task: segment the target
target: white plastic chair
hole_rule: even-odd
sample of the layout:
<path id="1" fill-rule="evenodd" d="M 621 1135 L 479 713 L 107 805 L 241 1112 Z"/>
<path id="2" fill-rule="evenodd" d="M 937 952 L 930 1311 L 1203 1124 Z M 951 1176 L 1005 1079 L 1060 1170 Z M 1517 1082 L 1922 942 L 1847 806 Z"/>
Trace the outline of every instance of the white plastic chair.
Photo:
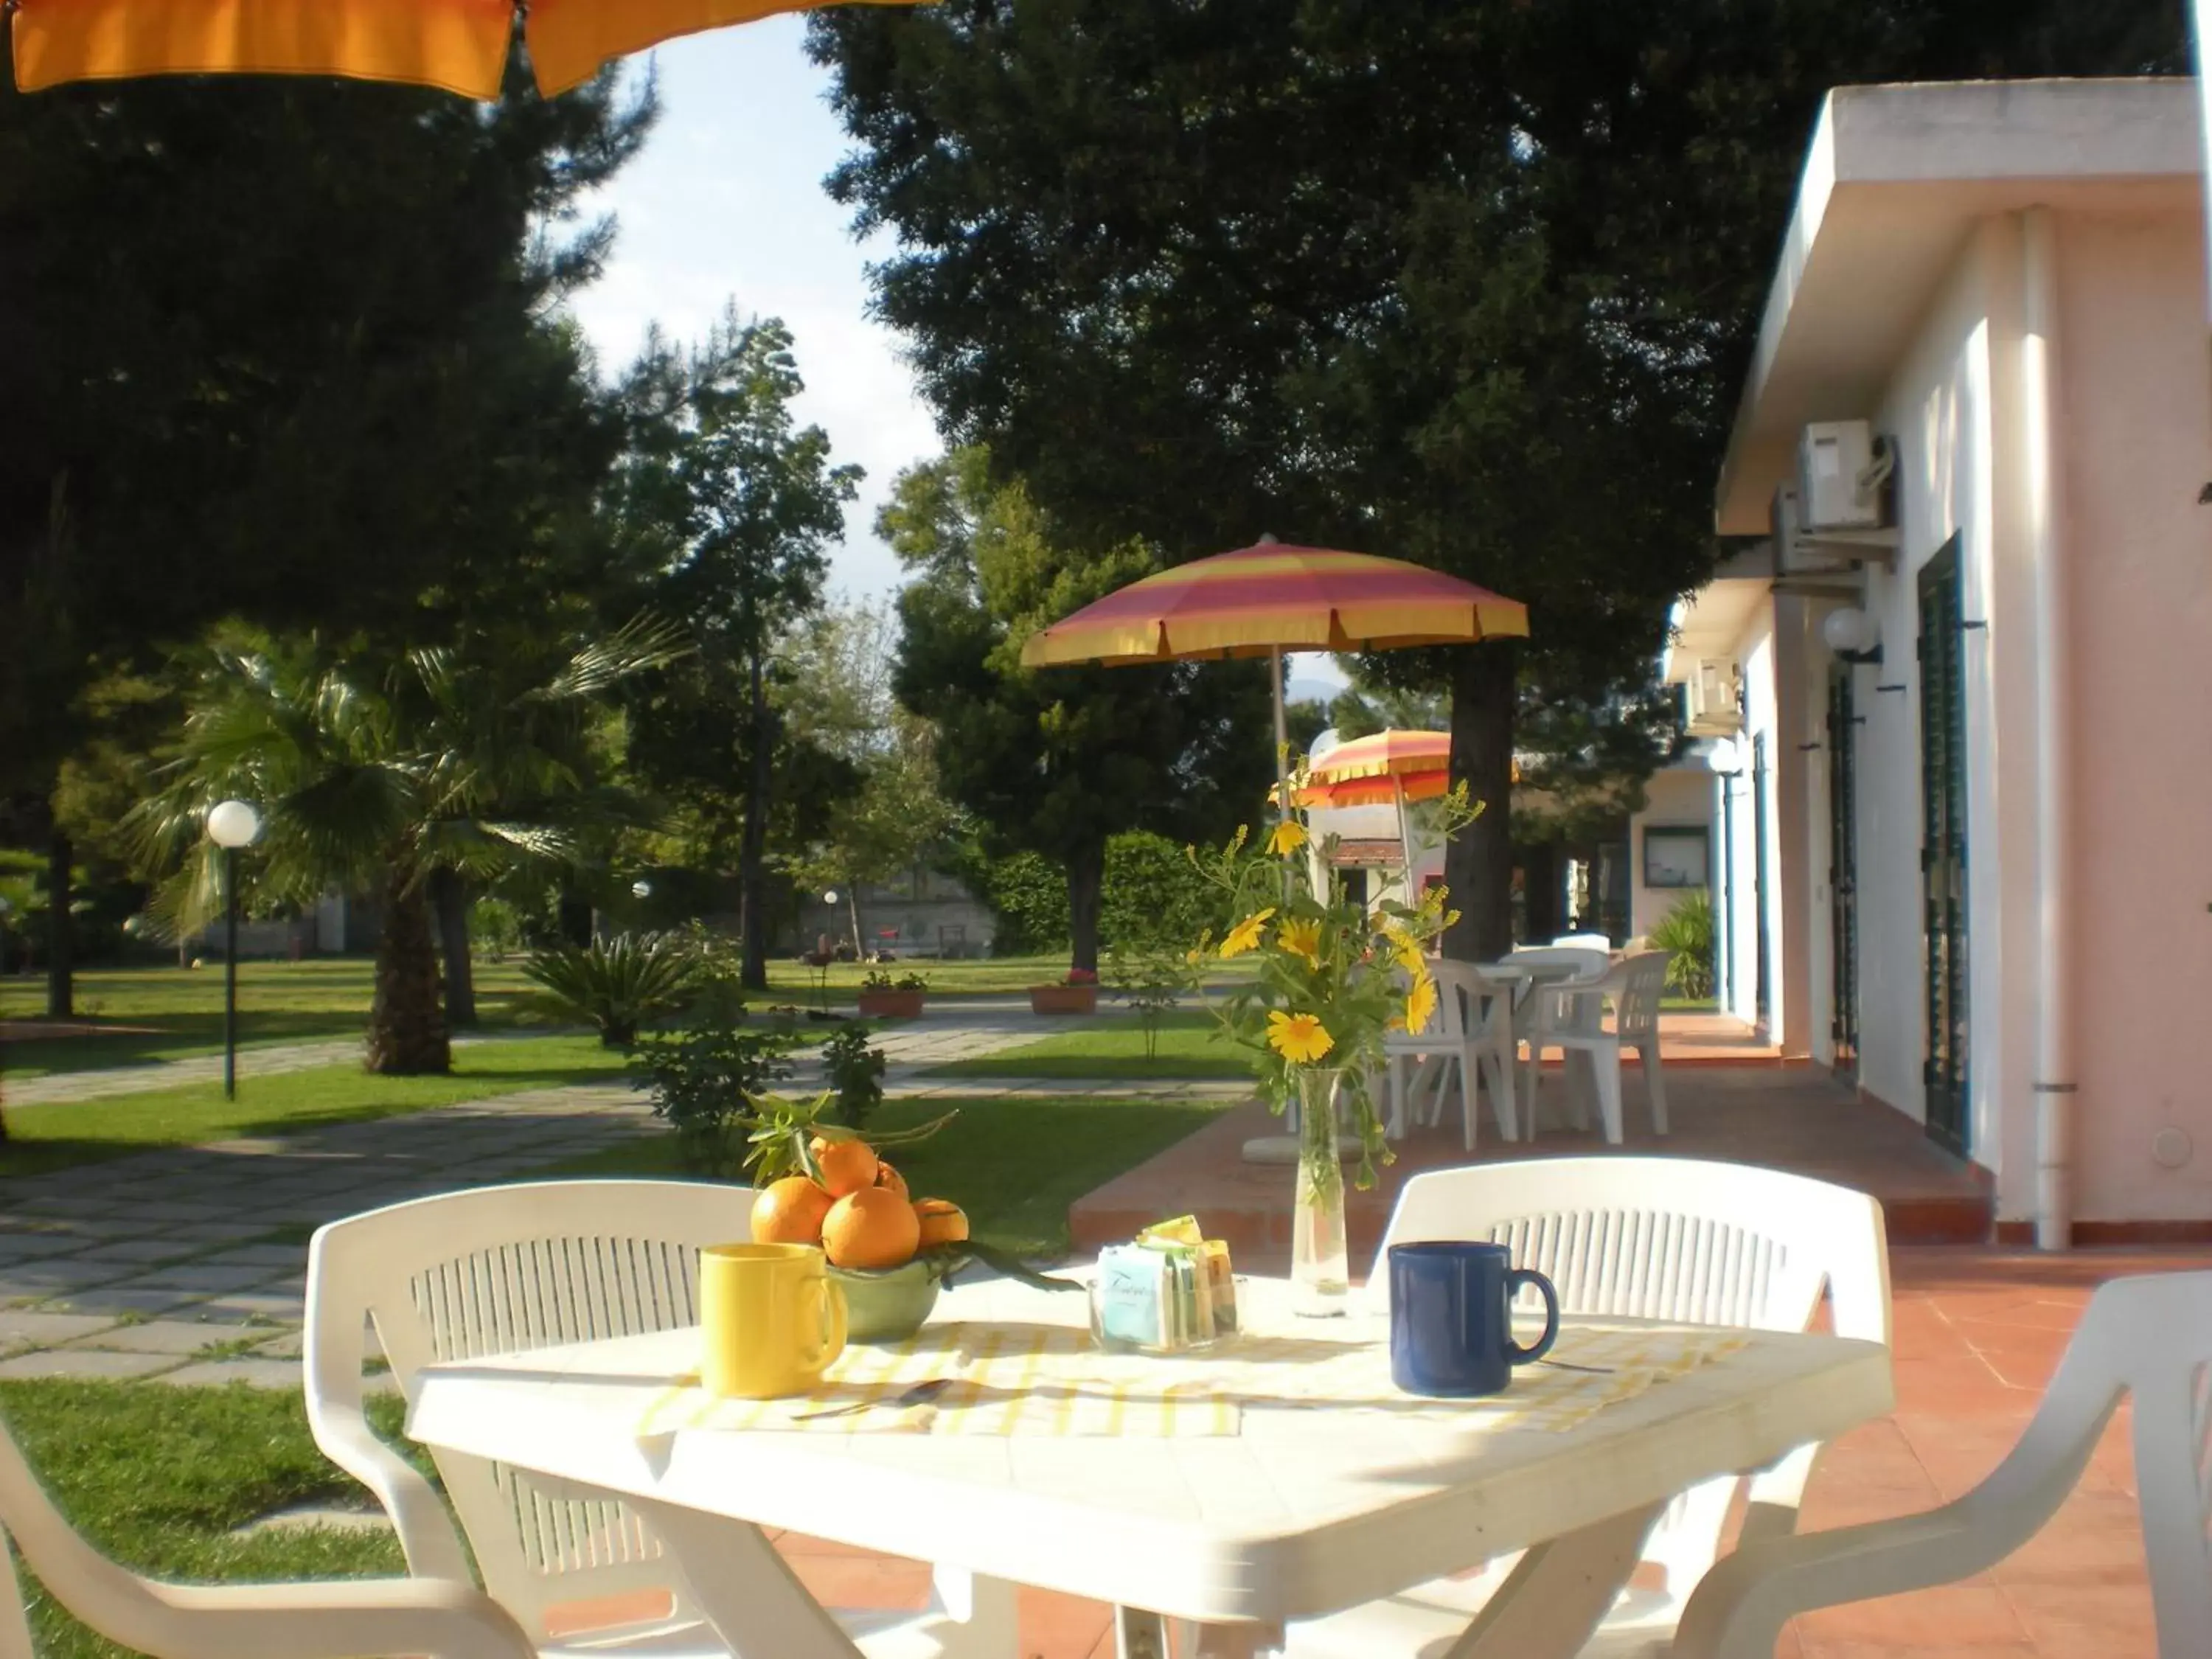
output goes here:
<path id="1" fill-rule="evenodd" d="M 1438 989 L 1437 1011 L 1423 1033 L 1394 1035 L 1386 1039 L 1390 1135 L 1401 1139 L 1415 1114 L 1416 1099 L 1425 1082 L 1430 1085 L 1428 1122 L 1440 1122 L 1450 1088 L 1458 1090 L 1465 1150 L 1475 1149 L 1478 1083 L 1487 1087 L 1498 1133 L 1506 1142 L 1519 1139 L 1516 1097 L 1510 984 L 1491 981 L 1472 964 L 1442 960 L 1431 965 Z"/>
<path id="2" fill-rule="evenodd" d="M 2118 1278 L 2096 1290 L 2039 1407 L 2012 1453 L 1972 1492 L 1934 1511 L 1800 1536 L 1750 1540 L 1711 1571 L 1685 1613 L 1674 1652 L 1683 1659 L 1768 1659 L 1785 1621 L 1802 1611 L 1948 1584 L 1991 1569 L 2041 1530 L 2079 1480 L 2123 1395 L 2132 1395 L 2132 1449 L 2160 1659 L 2198 1659 L 2212 1651 L 2212 1273 Z"/>
<path id="3" fill-rule="evenodd" d="M 1659 1021 L 1668 954 L 1650 951 L 1625 959 L 1593 983 L 1571 982 L 1541 988 L 1528 1029 L 1527 1115 L 1533 1136 L 1538 1118 L 1538 1084 L 1544 1052 L 1556 1047 L 1569 1061 L 1577 1054 L 1587 1056 L 1586 1066 L 1599 1103 L 1607 1141 L 1618 1146 L 1624 1140 L 1621 1074 L 1622 1051 L 1631 1048 L 1640 1054 L 1654 1132 L 1663 1135 L 1668 1131 Z M 1582 1093 L 1571 1091 L 1577 1127 L 1587 1122 Z M 1613 1012 L 1613 1024 L 1605 1024 L 1607 1006 Z"/>
<path id="4" fill-rule="evenodd" d="M 34 1659 L 29 1627 L 9 1543 L 21 1554 L 49 1594 L 78 1620 L 122 1648 L 157 1659 L 370 1659 L 372 1656 L 428 1655 L 436 1659 L 531 1659 L 532 1647 L 521 1627 L 492 1600 L 466 1583 L 414 1578 L 208 1586 L 176 1585 L 143 1578 L 102 1556 L 79 1536 L 54 1507 L 10 1437 L 0 1428 L 0 1659 Z"/>
<path id="5" fill-rule="evenodd" d="M 1809 1325 L 1826 1292 L 1835 1334 L 1888 1344 L 1891 1303 L 1881 1207 L 1871 1196 L 1806 1177 L 1727 1163 L 1656 1158 L 1544 1158 L 1471 1166 L 1415 1176 L 1403 1188 L 1368 1283 L 1388 1307 L 1388 1252 L 1394 1244 L 1437 1239 L 1486 1240 L 1508 1245 L 1516 1265 L 1542 1271 L 1554 1281 L 1565 1314 L 1654 1318 L 1756 1329 L 1801 1331 Z M 1432 1659 L 1445 1653 L 1510 1571 L 1516 1556 L 1492 1562 L 1480 1576 L 1434 1580 L 1382 1601 L 1291 1628 L 1293 1659 Z M 1662 1655 L 1684 1603 L 1712 1564 L 1739 1478 L 1723 1476 L 1679 1495 L 1645 1540 L 1641 1558 L 1664 1569 L 1665 1589 L 1626 1592 L 1583 1651 L 1586 1659 Z M 1791 1529 L 1818 1446 L 1805 1445 L 1750 1480 L 1745 1539 Z"/>
<path id="6" fill-rule="evenodd" d="M 653 1659 L 730 1659 L 729 1650 L 696 1612 L 671 1558 L 642 1520 L 616 1499 L 578 1499 L 543 1489 L 519 1470 L 443 1450 L 434 1453 L 453 1513 L 428 1481 L 369 1430 L 363 1411 L 364 1322 L 368 1321 L 403 1389 L 426 1364 L 693 1325 L 699 1249 L 748 1237 L 752 1189 L 719 1183 L 616 1180 L 538 1182 L 485 1188 L 401 1203 L 326 1224 L 310 1241 L 304 1353 L 307 1418 L 319 1446 L 374 1492 L 396 1526 L 410 1571 L 418 1577 L 469 1581 L 468 1557 L 452 1522 L 457 1514 L 487 1589 L 524 1625 L 544 1656 L 652 1654 Z M 839 1615 L 865 1653 L 914 1656 L 1011 1654 L 1014 1641 L 1013 1586 L 939 1567 L 937 1597 L 925 1612 Z"/>

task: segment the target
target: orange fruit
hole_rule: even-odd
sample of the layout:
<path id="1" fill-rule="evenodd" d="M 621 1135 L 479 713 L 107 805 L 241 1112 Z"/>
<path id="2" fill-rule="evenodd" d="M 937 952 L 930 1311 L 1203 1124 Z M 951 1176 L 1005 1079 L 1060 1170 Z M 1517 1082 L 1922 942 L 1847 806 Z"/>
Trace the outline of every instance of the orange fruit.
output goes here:
<path id="1" fill-rule="evenodd" d="M 969 1236 L 969 1223 L 963 1209 L 951 1200 L 927 1197 L 913 1204 L 919 1227 L 919 1248 L 966 1241 Z"/>
<path id="2" fill-rule="evenodd" d="M 892 1192 L 903 1200 L 910 1197 L 907 1182 L 890 1163 L 879 1159 L 876 1186 Z"/>
<path id="3" fill-rule="evenodd" d="M 820 1173 L 821 1183 L 834 1199 L 843 1197 L 874 1185 L 879 1165 L 875 1152 L 864 1142 L 855 1139 L 831 1139 L 817 1137 L 811 1141 L 811 1151 Z"/>
<path id="4" fill-rule="evenodd" d="M 774 1182 L 757 1194 L 750 1218 L 752 1242 L 819 1244 L 823 1221 L 833 1202 L 830 1194 L 806 1176 L 788 1176 Z"/>
<path id="5" fill-rule="evenodd" d="M 831 1265 L 848 1268 L 880 1268 L 901 1266 L 912 1258 L 919 1244 L 921 1223 L 913 1206 L 893 1193 L 882 1188 L 866 1188 L 839 1198 L 830 1207 L 822 1224 L 822 1243 Z"/>

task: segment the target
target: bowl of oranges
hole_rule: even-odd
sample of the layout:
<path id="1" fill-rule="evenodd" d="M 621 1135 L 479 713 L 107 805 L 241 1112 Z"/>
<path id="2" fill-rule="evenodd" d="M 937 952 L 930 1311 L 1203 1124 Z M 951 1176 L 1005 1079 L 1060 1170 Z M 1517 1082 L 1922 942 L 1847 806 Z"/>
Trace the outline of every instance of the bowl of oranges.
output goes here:
<path id="1" fill-rule="evenodd" d="M 968 1219 L 958 1206 L 942 1199 L 914 1200 L 896 1169 L 858 1137 L 815 1137 L 808 1146 L 809 1172 L 785 1176 L 758 1189 L 750 1218 L 754 1243 L 806 1243 L 821 1247 L 847 1301 L 848 1340 L 858 1342 L 901 1341 L 918 1329 L 934 1306 L 943 1279 L 967 1259 Z"/>

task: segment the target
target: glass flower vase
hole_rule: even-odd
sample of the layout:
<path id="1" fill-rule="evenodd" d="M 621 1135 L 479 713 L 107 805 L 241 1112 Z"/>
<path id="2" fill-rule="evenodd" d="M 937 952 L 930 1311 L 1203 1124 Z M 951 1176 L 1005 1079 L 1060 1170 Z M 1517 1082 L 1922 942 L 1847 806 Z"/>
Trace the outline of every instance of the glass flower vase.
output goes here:
<path id="1" fill-rule="evenodd" d="M 1299 1130 L 1295 1181 L 1291 1272 L 1293 1311 L 1304 1316 L 1333 1316 L 1347 1312 L 1349 1292 L 1345 1187 L 1339 1141 L 1337 1107 L 1343 1075 L 1341 1070 L 1306 1067 L 1298 1071 Z"/>

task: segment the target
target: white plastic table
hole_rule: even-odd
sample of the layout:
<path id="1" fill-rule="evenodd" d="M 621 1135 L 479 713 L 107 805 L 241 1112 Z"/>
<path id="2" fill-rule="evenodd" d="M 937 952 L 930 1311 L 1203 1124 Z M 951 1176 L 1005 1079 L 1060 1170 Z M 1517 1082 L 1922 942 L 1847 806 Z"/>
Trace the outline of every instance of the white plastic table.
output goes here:
<path id="1" fill-rule="evenodd" d="M 1666 1501 L 1702 1479 L 1762 1468 L 1802 1443 L 1830 1437 L 1892 1408 L 1890 1358 L 1881 1346 L 1812 1334 L 1747 1333 L 1744 1347 L 1565 1429 L 1513 1428 L 1471 1442 L 1325 1406 L 1247 1413 L 1237 1436 L 1154 1439 L 699 1430 L 640 1436 L 673 1377 L 696 1364 L 697 1333 L 683 1330 L 428 1367 L 416 1377 L 407 1431 L 423 1443 L 501 1462 L 592 1496 L 619 1494 L 659 1534 L 708 1616 L 739 1654 L 787 1659 L 852 1659 L 858 1650 L 781 1563 L 759 1528 L 783 1528 L 1119 1605 L 1125 1654 L 1176 1655 L 1248 1656 L 1279 1644 L 1285 1622 L 1336 1612 L 1523 1547 L 1529 1553 L 1481 1617 L 1471 1656 L 1574 1654 L 1632 1574 L 1644 1531 Z M 937 1319 L 1081 1325 L 1086 1300 L 994 1280 L 954 1289 L 939 1300 Z M 1314 1330 L 1289 1313 L 1285 1281 L 1240 1280 L 1245 1326 L 1257 1331 Z M 1328 1330 L 1387 1341 L 1380 1317 L 1362 1309 Z"/>

